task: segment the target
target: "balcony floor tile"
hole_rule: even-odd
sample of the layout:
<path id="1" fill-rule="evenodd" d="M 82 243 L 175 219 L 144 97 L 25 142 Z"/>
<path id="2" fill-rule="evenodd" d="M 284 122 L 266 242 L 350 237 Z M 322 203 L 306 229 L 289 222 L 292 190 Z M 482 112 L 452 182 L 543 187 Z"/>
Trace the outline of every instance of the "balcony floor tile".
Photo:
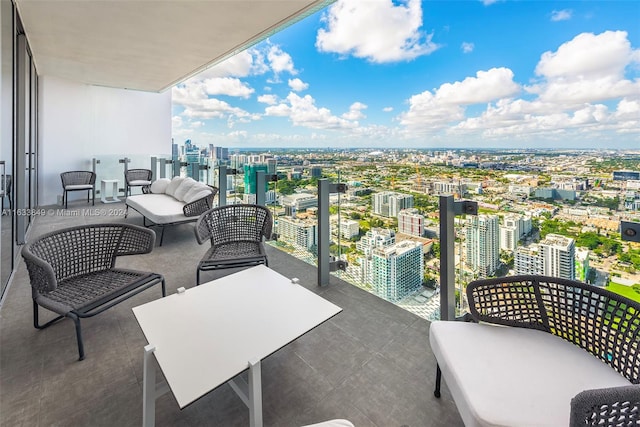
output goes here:
<path id="1" fill-rule="evenodd" d="M 429 322 L 335 277 L 327 287 L 317 287 L 317 268 L 272 247 L 267 247 L 270 267 L 288 277 L 298 277 L 302 285 L 343 308 L 343 312 L 288 346 L 273 354 L 263 362 L 263 402 L 265 426 L 298 426 L 335 418 L 347 418 L 359 427 L 412 426 L 461 426 L 462 422 L 445 386 L 441 400 L 433 398 L 435 361 L 428 343 Z M 21 260 L 0 311 L 0 425 L 61 426 L 140 426 L 142 417 L 142 368 L 144 337 L 130 308 L 160 298 L 159 289 L 148 290 L 95 317 L 82 320 L 86 359 L 78 363 L 73 323 L 67 319 L 41 332 L 33 328 L 29 278 Z M 196 243 L 192 224 L 166 228 L 163 246 L 146 255 L 119 258 L 119 266 L 158 272 L 166 277 L 168 293 L 174 293 L 178 287 L 194 287 L 196 265 L 208 247 Z M 171 393 L 159 398 L 156 404 L 156 425 L 161 426 L 196 426 L 203 425 L 248 426 L 248 410 L 228 385 L 223 385 L 181 411 Z M 87 223 L 114 222 L 143 223 L 140 215 L 133 213 L 128 217 L 63 216 L 37 217 L 28 238 L 64 227 Z M 206 273 L 203 279 L 210 280 L 235 271 Z M 41 309 L 41 317 L 44 321 L 50 314 Z M 122 208 L 124 204 L 114 205 L 109 208 Z"/>

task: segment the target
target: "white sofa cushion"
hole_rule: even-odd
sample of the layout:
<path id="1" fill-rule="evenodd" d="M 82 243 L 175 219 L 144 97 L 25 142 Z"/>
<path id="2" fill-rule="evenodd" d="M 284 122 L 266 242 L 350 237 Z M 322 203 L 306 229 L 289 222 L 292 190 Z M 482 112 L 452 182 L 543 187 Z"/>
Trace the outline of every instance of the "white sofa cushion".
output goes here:
<path id="1" fill-rule="evenodd" d="M 610 367 L 586 351 L 552 334 L 530 329 L 453 321 L 438 321 L 431 324 L 429 337 L 432 349 L 441 368 L 443 377 L 455 401 L 465 426 L 569 426 L 570 400 L 582 390 L 629 385 L 629 381 Z"/>
<path id="2" fill-rule="evenodd" d="M 184 216 L 183 208 L 185 203 L 165 194 L 141 194 L 127 197 L 126 204 L 137 211 L 156 224 L 167 224 L 177 222 L 183 222 L 189 219 Z"/>
<path id="3" fill-rule="evenodd" d="M 165 191 L 165 194 L 172 196 L 174 196 L 175 192 L 185 178 L 179 177 L 174 177 L 168 185 Z"/>
<path id="4" fill-rule="evenodd" d="M 160 178 L 155 181 L 151 184 L 150 189 L 151 193 L 158 194 L 163 194 L 165 193 L 168 186 L 171 181 L 169 178 Z"/>
<path id="5" fill-rule="evenodd" d="M 201 182 L 196 182 L 187 192 L 183 197 L 183 201 L 187 202 L 187 199 L 192 199 L 193 195 L 197 193 L 199 193 L 204 190 L 211 190 L 211 187 Z"/>
<path id="6" fill-rule="evenodd" d="M 213 190 L 209 189 L 201 189 L 197 192 L 193 193 L 189 192 L 185 197 L 184 202 L 188 204 L 207 196 L 211 194 Z"/>
<path id="7" fill-rule="evenodd" d="M 175 191 L 173 195 L 177 200 L 184 201 L 184 197 L 187 192 L 198 182 L 193 179 L 194 178 L 186 177 L 182 182 Z"/>

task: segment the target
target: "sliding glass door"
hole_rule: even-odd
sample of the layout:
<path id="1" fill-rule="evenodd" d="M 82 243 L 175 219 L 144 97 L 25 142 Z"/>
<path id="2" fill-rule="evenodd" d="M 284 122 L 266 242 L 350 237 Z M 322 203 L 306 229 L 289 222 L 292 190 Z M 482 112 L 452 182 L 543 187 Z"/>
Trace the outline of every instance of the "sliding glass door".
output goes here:
<path id="1" fill-rule="evenodd" d="M 11 1 L 0 1 L 0 19 L 1 23 L 0 44 L 0 78 L 0 196 L 2 196 L 2 214 L 0 218 L 0 229 L 2 233 L 0 248 L 0 295 L 4 294 L 19 248 L 25 241 L 27 231 L 34 217 L 28 214 L 37 207 L 37 111 L 38 78 L 30 49 L 15 7 Z"/>

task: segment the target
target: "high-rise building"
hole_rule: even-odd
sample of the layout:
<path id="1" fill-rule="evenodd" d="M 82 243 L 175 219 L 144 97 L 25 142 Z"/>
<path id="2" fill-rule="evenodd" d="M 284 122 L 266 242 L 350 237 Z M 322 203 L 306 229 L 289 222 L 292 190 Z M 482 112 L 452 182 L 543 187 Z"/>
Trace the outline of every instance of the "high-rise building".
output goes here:
<path id="1" fill-rule="evenodd" d="M 366 261 L 370 264 L 371 285 L 378 296 L 390 301 L 397 301 L 420 289 L 423 279 L 424 264 L 422 242 L 404 241 L 394 245 L 375 249 L 372 252 L 371 259 Z"/>
<path id="2" fill-rule="evenodd" d="M 500 249 L 507 251 L 514 251 L 516 250 L 519 238 L 519 234 L 518 227 L 514 226 L 505 226 L 499 226 L 500 240 Z"/>
<path id="3" fill-rule="evenodd" d="M 529 216 L 525 216 L 512 214 L 504 217 L 504 224 L 500 228 L 500 250 L 515 251 L 518 245 L 518 241 L 531 231 L 532 226 L 531 217 Z"/>
<path id="4" fill-rule="evenodd" d="M 392 229 L 374 228 L 367 232 L 356 244 L 357 250 L 363 252 L 367 257 L 371 255 L 372 250 L 376 248 L 387 247 L 395 244 L 395 233 Z"/>
<path id="5" fill-rule="evenodd" d="M 321 178 L 322 176 L 322 168 L 319 166 L 312 166 L 310 169 L 310 176 L 313 178 Z"/>
<path id="6" fill-rule="evenodd" d="M 317 245 L 317 227 L 314 221 L 304 220 L 287 217 L 278 217 L 277 222 L 277 231 L 281 239 L 302 248 L 309 250 L 315 245 Z"/>
<path id="7" fill-rule="evenodd" d="M 584 282 L 586 282 L 588 278 L 590 270 L 589 261 L 589 249 L 580 247 L 582 248 L 576 248 L 575 253 L 575 279 Z"/>
<path id="8" fill-rule="evenodd" d="M 266 160 L 267 168 L 267 173 L 272 175 L 275 174 L 276 174 L 277 168 L 277 160 L 274 158 L 270 158 Z"/>
<path id="9" fill-rule="evenodd" d="M 555 234 L 548 234 L 545 239 L 538 244 L 533 244 L 526 247 L 521 247 L 516 250 L 514 260 L 515 274 L 542 275 L 556 277 L 574 280 L 576 277 L 576 268 L 575 243 L 573 239 Z M 584 274 L 588 274 L 588 268 Z"/>
<path id="10" fill-rule="evenodd" d="M 250 194 L 256 194 L 256 172 L 260 171 L 267 172 L 267 164 L 252 163 L 244 165 L 244 179 L 245 193 Z M 268 189 L 268 183 L 265 178 L 265 193 Z"/>
<path id="11" fill-rule="evenodd" d="M 575 243 L 574 239 L 563 236 L 552 234 L 548 234 L 545 239 L 539 243 L 540 249 L 540 255 L 542 256 L 544 269 L 543 274 L 548 276 L 557 277 L 573 280 L 575 279 Z"/>
<path id="12" fill-rule="evenodd" d="M 376 214 L 388 217 L 397 217 L 400 210 L 414 207 L 413 206 L 413 196 L 394 192 L 387 191 L 374 194 L 372 199 L 373 207 L 373 212 Z"/>
<path id="13" fill-rule="evenodd" d="M 485 277 L 493 275 L 499 266 L 499 220 L 497 215 L 479 215 L 470 217 L 467 222 L 466 233 L 466 262 L 467 266 L 474 270 L 481 277 Z"/>
<path id="14" fill-rule="evenodd" d="M 414 208 L 408 209 L 403 209 L 399 211 L 398 216 L 398 232 L 404 234 L 420 237 L 423 235 L 424 231 L 425 220 L 424 216 L 420 214 L 418 210 Z"/>
<path id="15" fill-rule="evenodd" d="M 217 147 L 213 145 L 215 144 L 211 144 L 210 143 L 209 148 L 210 157 L 215 160 L 227 160 L 229 159 L 228 148 L 222 147 Z"/>
<path id="16" fill-rule="evenodd" d="M 540 275 L 544 271 L 543 264 L 543 260 L 540 254 L 540 247 L 536 244 L 533 244 L 517 248 L 514 254 L 514 270 L 516 275 Z"/>
<path id="17" fill-rule="evenodd" d="M 355 237 L 359 235 L 359 225 L 358 221 L 347 219 L 341 219 L 339 223 L 339 228 L 340 234 L 343 239 L 349 239 Z"/>

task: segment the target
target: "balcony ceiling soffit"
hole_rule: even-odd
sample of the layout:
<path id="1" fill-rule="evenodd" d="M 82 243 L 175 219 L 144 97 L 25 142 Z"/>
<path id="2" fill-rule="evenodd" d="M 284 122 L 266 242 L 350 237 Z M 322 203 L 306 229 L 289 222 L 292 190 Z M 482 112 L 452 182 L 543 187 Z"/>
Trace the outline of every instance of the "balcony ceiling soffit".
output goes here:
<path id="1" fill-rule="evenodd" d="M 39 74 L 55 76 L 88 84 L 155 92 L 161 92 L 238 51 L 272 34 L 282 27 L 307 15 L 330 3 L 323 0 L 183 0 L 179 1 L 145 0 L 16 0 L 17 5 Z"/>

